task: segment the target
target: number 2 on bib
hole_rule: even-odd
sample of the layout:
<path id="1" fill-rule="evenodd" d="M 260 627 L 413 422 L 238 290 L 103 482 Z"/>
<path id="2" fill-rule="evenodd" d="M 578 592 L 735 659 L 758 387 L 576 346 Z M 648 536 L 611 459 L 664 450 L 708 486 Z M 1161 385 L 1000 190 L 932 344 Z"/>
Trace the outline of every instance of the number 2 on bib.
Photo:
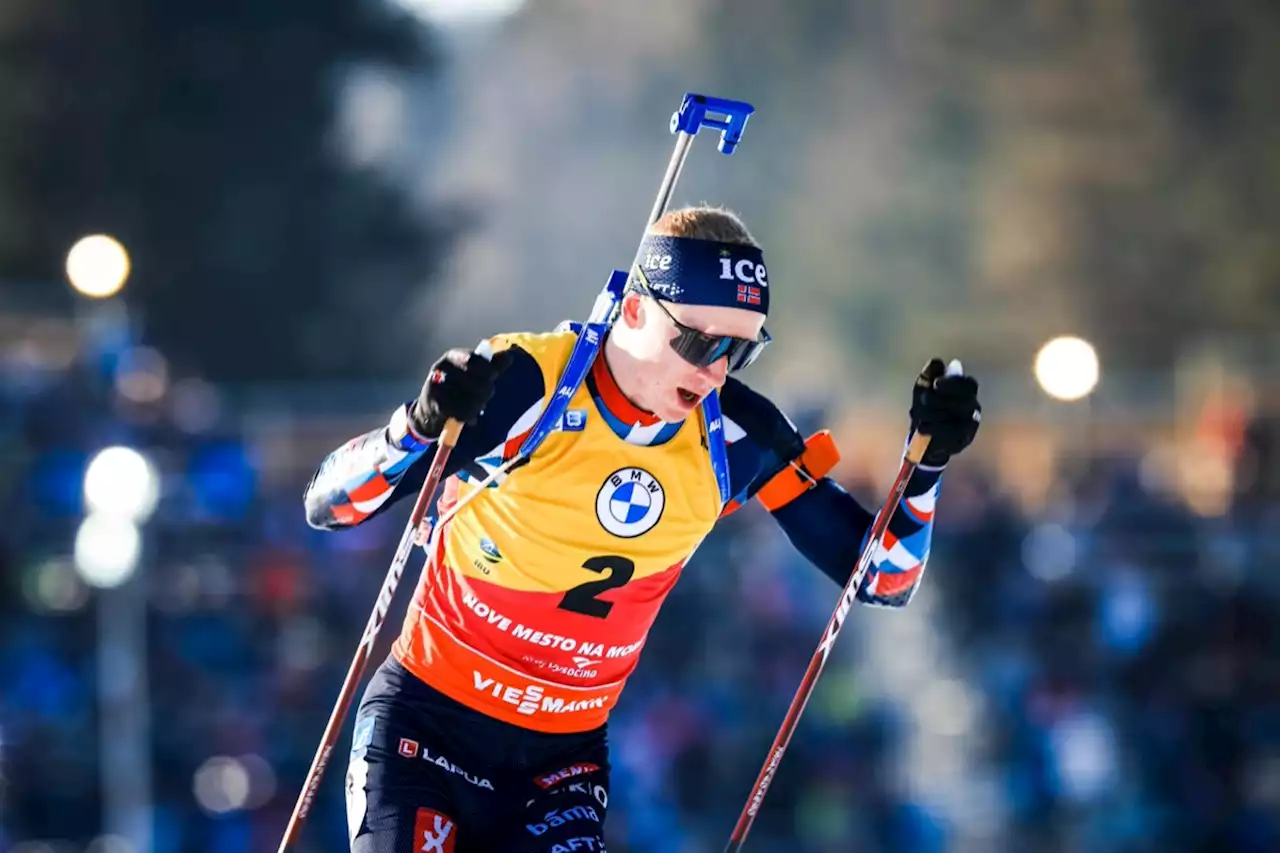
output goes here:
<path id="1" fill-rule="evenodd" d="M 586 582 L 567 590 L 558 608 L 596 618 L 604 619 L 608 616 L 613 606 L 613 602 L 603 601 L 596 597 L 601 593 L 625 585 L 633 576 L 635 569 L 634 562 L 624 557 L 616 555 L 607 555 L 589 558 L 583 564 L 583 568 L 602 574 L 608 570 L 608 575 L 599 579 Z"/>

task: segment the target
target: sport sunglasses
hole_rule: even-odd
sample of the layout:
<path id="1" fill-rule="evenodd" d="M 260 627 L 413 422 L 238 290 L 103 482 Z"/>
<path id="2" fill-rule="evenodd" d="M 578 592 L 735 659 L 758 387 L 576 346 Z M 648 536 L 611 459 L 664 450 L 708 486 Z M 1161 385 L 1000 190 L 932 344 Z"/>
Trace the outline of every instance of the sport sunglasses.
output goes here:
<path id="1" fill-rule="evenodd" d="M 762 329 L 758 337 L 754 340 L 725 335 L 711 335 L 681 323 L 666 309 L 662 299 L 638 276 L 633 276 L 628 288 L 651 298 L 661 309 L 676 328 L 678 334 L 670 342 L 672 349 L 690 364 L 700 367 L 707 367 L 727 356 L 729 372 L 735 372 L 748 366 L 756 360 L 772 339 L 767 330 Z"/>

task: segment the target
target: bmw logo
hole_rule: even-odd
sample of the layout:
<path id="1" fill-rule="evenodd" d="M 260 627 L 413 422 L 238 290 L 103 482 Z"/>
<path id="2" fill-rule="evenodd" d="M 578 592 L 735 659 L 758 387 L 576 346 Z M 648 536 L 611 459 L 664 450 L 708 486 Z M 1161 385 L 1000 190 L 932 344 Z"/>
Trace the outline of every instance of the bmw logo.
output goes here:
<path id="1" fill-rule="evenodd" d="M 608 476 L 598 492 L 596 504 L 597 517 L 603 527 L 612 534 L 621 538 L 634 538 L 652 529 L 660 520 L 665 504 L 664 490 L 655 477 L 642 468 L 622 468 Z"/>

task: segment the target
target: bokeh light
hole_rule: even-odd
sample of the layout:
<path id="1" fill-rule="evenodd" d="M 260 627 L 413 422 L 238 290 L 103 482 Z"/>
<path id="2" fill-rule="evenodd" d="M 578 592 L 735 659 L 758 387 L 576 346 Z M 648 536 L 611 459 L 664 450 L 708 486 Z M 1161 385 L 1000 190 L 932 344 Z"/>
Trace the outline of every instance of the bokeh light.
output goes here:
<path id="1" fill-rule="evenodd" d="M 74 551 L 76 568 L 85 582 L 99 588 L 110 588 L 118 586 L 128 580 L 136 568 L 141 549 L 141 539 L 136 525 L 128 518 L 97 513 L 92 513 L 81 523 L 75 538 Z"/>
<path id="2" fill-rule="evenodd" d="M 131 269 L 131 261 L 125 247 L 112 236 L 98 234 L 85 237 L 76 242 L 66 257 L 66 275 L 73 288 L 82 295 L 93 298 L 104 298 L 116 294 L 124 286 Z"/>
<path id="3" fill-rule="evenodd" d="M 120 396 L 132 402 L 141 404 L 154 403 L 163 398 L 168 389 L 169 373 L 167 361 L 158 351 L 149 347 L 135 347 L 125 352 L 121 357 L 120 365 L 115 376 L 115 387 Z"/>
<path id="4" fill-rule="evenodd" d="M 89 463 L 84 480 L 84 493 L 86 505 L 91 512 L 125 519 L 137 523 L 148 519 L 157 505 L 159 493 L 158 476 L 152 463 L 138 451 L 128 447 L 114 446 L 100 451 Z"/>
<path id="5" fill-rule="evenodd" d="M 1071 335 L 1052 339 L 1042 346 L 1035 359 L 1034 370 L 1036 378 L 1043 391 L 1051 397 L 1064 401 L 1079 400 L 1089 395 L 1097 385 L 1100 374 L 1100 366 L 1095 348 L 1086 340 Z"/>
<path id="6" fill-rule="evenodd" d="M 69 557 L 58 556 L 45 559 L 30 566 L 24 577 L 24 594 L 29 604 L 39 612 L 58 613 L 69 613 L 82 608 L 88 601 L 88 591 L 73 562 Z"/>
<path id="7" fill-rule="evenodd" d="M 238 757 L 212 756 L 197 769 L 193 777 L 193 794 L 200 807 L 207 813 L 216 815 L 241 810 L 251 810 L 267 804 L 277 792 L 277 778 L 274 769 L 263 757 L 252 753 Z"/>

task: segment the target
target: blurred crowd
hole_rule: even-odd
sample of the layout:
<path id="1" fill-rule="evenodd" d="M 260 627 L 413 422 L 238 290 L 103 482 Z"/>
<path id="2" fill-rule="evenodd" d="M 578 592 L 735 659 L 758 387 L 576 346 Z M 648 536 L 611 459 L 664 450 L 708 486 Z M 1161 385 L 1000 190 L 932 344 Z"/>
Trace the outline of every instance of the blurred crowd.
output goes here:
<path id="1" fill-rule="evenodd" d="M 797 853 L 927 853 L 962 849 L 1111 853 L 1278 850 L 1280 841 L 1280 540 L 1268 533 L 1280 518 L 1277 424 L 1258 418 L 1241 437 L 1236 493 L 1225 514 L 1203 517 L 1151 484 L 1135 458 L 1080 458 L 1061 471 L 1046 509 L 1029 518 L 975 460 L 960 460 L 946 476 L 933 555 L 927 576 L 935 629 L 978 700 L 979 713 L 962 736 L 972 740 L 970 777 L 987 781 L 986 816 L 950 812 L 905 781 L 900 765 L 916 719 L 902 699 L 866 689 L 859 674 L 913 655 L 911 647 L 872 658 L 865 631 L 846 634 L 805 716 L 752 832 L 749 850 Z M 0 850 L 16 853 L 132 853 L 104 833 L 101 768 L 105 735 L 99 729 L 98 591 L 78 580 L 69 553 L 82 514 L 81 477 L 91 452 L 113 442 L 144 448 L 158 463 L 165 495 L 145 530 L 140 582 L 145 590 L 153 849 L 158 853 L 222 853 L 275 850 L 403 523 L 404 510 L 337 534 L 307 528 L 300 500 L 308 471 L 283 485 L 260 478 L 261 459 L 234 417 L 195 418 L 176 409 L 174 393 L 128 401 L 117 383 L 120 364 L 81 361 L 53 371 L 9 363 L 0 386 L 0 455 L 4 469 L 0 539 Z M 613 852 L 721 850 L 835 601 L 835 587 L 796 555 L 756 507 L 729 518 L 697 554 L 664 609 L 610 730 L 616 758 L 609 829 Z M 337 852 L 347 847 L 342 791 L 348 731 L 326 777 L 300 849 Z M 403 613 L 403 589 L 378 648 L 383 655 Z M 874 504 L 871 486 L 849 481 L 849 489 Z"/>
<path id="2" fill-rule="evenodd" d="M 979 482 L 949 492 L 932 582 L 941 590 L 944 631 L 968 664 L 968 676 L 986 699 L 982 746 L 984 760 L 999 769 L 1010 849 L 1105 851 L 1260 851 L 1280 849 L 1280 577 L 1276 573 L 1280 549 L 1270 526 L 1280 519 L 1274 449 L 1278 424 L 1258 420 L 1244 437 L 1237 480 L 1242 484 L 1223 517 L 1203 518 L 1161 492 L 1135 458 L 1089 458 L 1063 477 L 1060 500 L 1042 519 L 1021 518 L 1001 496 Z"/>

